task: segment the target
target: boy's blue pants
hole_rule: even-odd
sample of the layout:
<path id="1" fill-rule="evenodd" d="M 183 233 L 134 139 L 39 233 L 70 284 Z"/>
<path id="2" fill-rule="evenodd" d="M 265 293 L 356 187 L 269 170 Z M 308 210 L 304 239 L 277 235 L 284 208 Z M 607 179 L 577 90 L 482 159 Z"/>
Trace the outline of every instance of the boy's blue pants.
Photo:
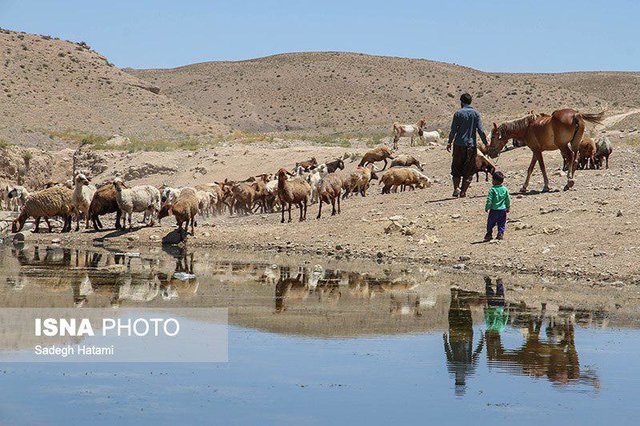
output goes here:
<path id="1" fill-rule="evenodd" d="M 487 234 L 492 234 L 494 226 L 498 226 L 498 233 L 504 233 L 506 225 L 507 214 L 506 210 L 490 210 L 489 212 L 487 224 Z"/>

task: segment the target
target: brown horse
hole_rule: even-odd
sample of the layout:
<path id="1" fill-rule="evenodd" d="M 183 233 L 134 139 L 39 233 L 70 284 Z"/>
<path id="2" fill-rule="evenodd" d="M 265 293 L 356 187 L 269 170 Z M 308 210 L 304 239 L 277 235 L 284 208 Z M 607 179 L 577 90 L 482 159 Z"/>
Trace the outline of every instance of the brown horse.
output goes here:
<path id="1" fill-rule="evenodd" d="M 601 124 L 605 111 L 593 114 L 580 113 L 572 109 L 555 110 L 551 115 L 531 113 L 523 118 L 502 124 L 498 127 L 494 122 L 490 144 L 486 147 L 481 146 L 482 150 L 492 158 L 497 158 L 509 139 L 516 139 L 524 143 L 532 150 L 533 154 L 521 192 L 526 192 L 528 184 L 536 163 L 538 161 L 544 180 L 544 192 L 549 191 L 549 183 L 542 155 L 543 151 L 560 150 L 566 163 L 570 165 L 567 171 L 567 183 L 564 189 L 568 191 L 574 184 L 574 174 L 576 167 L 575 160 L 578 150 L 578 146 L 583 137 L 585 129 L 585 121 Z"/>

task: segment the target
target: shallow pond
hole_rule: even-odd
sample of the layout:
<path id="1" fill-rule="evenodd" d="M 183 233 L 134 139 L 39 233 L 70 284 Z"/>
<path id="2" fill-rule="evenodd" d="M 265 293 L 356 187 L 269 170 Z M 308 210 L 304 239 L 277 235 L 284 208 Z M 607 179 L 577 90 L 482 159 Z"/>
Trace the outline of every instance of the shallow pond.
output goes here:
<path id="1" fill-rule="evenodd" d="M 83 309 L 94 307 L 123 308 L 209 307 L 228 308 L 229 363 L 122 363 L 58 364 L 4 363 L 0 371 L 0 422 L 4 424 L 111 424 L 118 422 L 142 424 L 351 423 L 385 424 L 391 422 L 430 424 L 459 422 L 535 424 L 569 422 L 585 424 L 636 424 L 639 413 L 636 394 L 640 388 L 639 333 L 635 307 L 589 294 L 563 294 L 562 285 L 543 284 L 541 278 L 487 277 L 465 274 L 451 275 L 427 267 L 299 258 L 263 253 L 187 252 L 177 249 L 117 252 L 101 248 L 77 250 L 43 246 L 0 247 L 0 302 L 4 308 L 49 307 Z M 0 338 L 0 351 L 28 352 L 30 342 L 10 340 L 11 330 L 3 329 Z"/>

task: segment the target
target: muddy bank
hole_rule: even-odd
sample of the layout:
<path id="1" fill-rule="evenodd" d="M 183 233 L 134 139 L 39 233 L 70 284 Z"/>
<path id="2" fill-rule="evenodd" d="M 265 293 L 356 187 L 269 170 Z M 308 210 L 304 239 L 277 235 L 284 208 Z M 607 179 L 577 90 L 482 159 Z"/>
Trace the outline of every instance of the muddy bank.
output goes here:
<path id="1" fill-rule="evenodd" d="M 640 268 L 636 261 L 640 253 L 637 236 L 640 229 L 640 218 L 635 214 L 640 193 L 640 152 L 623 144 L 615 144 L 609 170 L 586 170 L 577 172 L 575 189 L 565 192 L 559 190 L 566 180 L 561 171 L 561 157 L 557 151 L 544 154 L 554 192 L 540 193 L 542 178 L 538 171 L 534 174 L 527 194 L 518 194 L 531 153 L 526 148 L 510 151 L 501 155 L 496 165 L 507 175 L 506 185 L 512 192 L 513 202 L 504 242 L 481 243 L 485 230 L 484 202 L 490 183 L 482 179 L 473 183 L 466 199 L 451 199 L 450 158 L 443 146 L 409 147 L 401 145 L 400 152 L 413 154 L 425 164 L 425 172 L 433 179 L 433 185 L 427 189 L 382 195 L 375 180 L 366 197 L 353 196 L 343 201 L 341 214 L 316 220 L 318 204 L 309 206 L 307 222 L 281 225 L 279 212 L 237 217 L 226 214 L 208 219 L 201 219 L 195 235 L 186 242 L 191 247 L 209 247 L 320 255 L 333 258 L 368 258 L 385 263 L 406 262 L 438 265 L 459 270 L 512 272 L 573 278 L 587 286 L 634 285 L 640 282 Z M 314 156 L 323 161 L 344 153 L 346 148 L 314 146 L 306 144 L 283 148 L 273 144 L 252 146 L 251 150 L 237 146 L 221 147 L 214 152 L 189 154 L 186 158 L 190 167 L 200 167 L 208 173 L 195 177 L 188 167 L 171 177 L 161 173 L 130 181 L 136 183 L 188 185 L 222 180 L 226 177 L 237 179 L 263 172 L 272 172 L 281 166 L 290 167 L 297 161 Z M 23 233 L 27 242 L 60 240 L 64 244 L 119 246 L 160 246 L 165 236 L 173 230 L 173 219 L 163 220 L 163 227 L 139 228 L 129 233 L 84 231 L 61 235 Z M 159 169 L 176 165 L 182 152 L 129 154 L 116 160 L 105 156 L 108 166 L 103 176 L 112 176 L 126 164 L 150 163 Z M 368 148 L 363 145 L 354 145 L 349 151 L 359 155 Z M 345 170 L 355 169 L 357 162 L 347 161 Z M 113 223 L 111 218 L 104 218 L 107 226 Z"/>

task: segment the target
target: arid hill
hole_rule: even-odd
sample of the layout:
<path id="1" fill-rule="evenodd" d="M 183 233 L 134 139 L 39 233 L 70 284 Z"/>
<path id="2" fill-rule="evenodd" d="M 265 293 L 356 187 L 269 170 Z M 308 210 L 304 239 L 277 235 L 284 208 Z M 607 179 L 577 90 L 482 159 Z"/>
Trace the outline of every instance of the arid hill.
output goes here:
<path id="1" fill-rule="evenodd" d="M 0 30 L 0 140 L 19 145 L 51 145 L 50 134 L 72 131 L 107 136 L 117 133 L 142 139 L 174 138 L 189 135 L 213 134 L 227 131 L 226 127 L 211 118 L 196 112 L 166 96 L 155 87 L 137 77 L 131 75 L 110 64 L 107 59 L 91 49 L 85 44 L 60 40 L 44 36 Z"/>
<path id="2" fill-rule="evenodd" d="M 208 62 L 171 69 L 143 70 L 125 70 L 161 88 L 162 92 L 176 100 L 231 127 L 255 131 L 298 130 L 353 132 L 360 131 L 387 131 L 392 121 L 413 122 L 426 115 L 432 128 L 445 127 L 452 111 L 457 107 L 460 93 L 467 90 L 476 97 L 475 103 L 489 120 L 497 120 L 521 115 L 531 110 L 548 111 L 568 106 L 583 110 L 598 110 L 606 105 L 611 111 L 622 112 L 640 105 L 640 87 L 637 83 L 640 73 L 617 73 L 513 74 L 487 73 L 455 65 L 425 60 L 374 56 L 351 53 L 326 52 L 322 53 L 293 53 L 237 62 Z"/>

